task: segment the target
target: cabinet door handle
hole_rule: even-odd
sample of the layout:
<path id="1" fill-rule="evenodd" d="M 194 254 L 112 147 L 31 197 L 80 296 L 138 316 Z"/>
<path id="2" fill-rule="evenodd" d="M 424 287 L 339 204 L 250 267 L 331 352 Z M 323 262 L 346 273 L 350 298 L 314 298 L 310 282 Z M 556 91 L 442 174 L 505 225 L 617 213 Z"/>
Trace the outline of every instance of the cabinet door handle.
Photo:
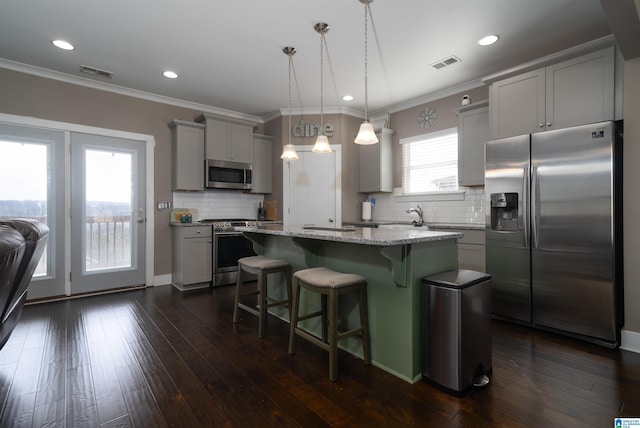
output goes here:
<path id="1" fill-rule="evenodd" d="M 544 123 L 539 123 L 539 127 L 542 128 L 544 128 Z"/>
<path id="2" fill-rule="evenodd" d="M 552 125 L 551 121 L 550 123 L 549 121 L 547 124 L 547 127 L 551 127 Z"/>

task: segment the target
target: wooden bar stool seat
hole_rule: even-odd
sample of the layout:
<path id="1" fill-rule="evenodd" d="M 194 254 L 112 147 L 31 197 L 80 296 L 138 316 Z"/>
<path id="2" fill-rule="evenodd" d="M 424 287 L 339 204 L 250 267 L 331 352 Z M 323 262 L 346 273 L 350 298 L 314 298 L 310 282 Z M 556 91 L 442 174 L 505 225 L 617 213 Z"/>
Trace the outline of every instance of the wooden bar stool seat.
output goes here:
<path id="1" fill-rule="evenodd" d="M 290 336 L 289 341 L 289 353 L 294 355 L 296 336 L 300 336 L 329 352 L 329 378 L 332 382 L 337 380 L 337 345 L 339 340 L 358 334 L 362 340 L 363 358 L 366 365 L 371 363 L 367 302 L 366 279 L 361 275 L 337 272 L 324 267 L 317 267 L 302 270 L 295 272 L 294 277 L 293 302 L 291 312 Z M 338 299 L 340 295 L 357 291 L 359 299 L 360 326 L 343 332 L 338 332 Z M 320 294 L 321 298 L 321 311 L 300 315 L 299 312 L 301 288 Z M 313 318 L 322 316 L 322 339 L 298 327 L 298 322 Z"/>
<path id="2" fill-rule="evenodd" d="M 291 311 L 292 283 L 291 275 L 292 271 L 291 264 L 285 260 L 273 259 L 262 256 L 252 256 L 239 259 L 235 301 L 233 323 L 237 323 L 239 318 L 239 309 L 242 309 L 254 315 L 258 316 L 259 323 L 258 332 L 259 337 L 264 337 L 266 328 L 267 309 L 276 306 L 286 305 Z M 280 273 L 284 274 L 286 282 L 286 298 L 282 300 L 271 299 L 268 295 L 267 290 L 267 280 L 268 274 Z M 258 276 L 258 285 L 256 290 L 242 293 L 241 289 L 243 285 L 243 272 L 247 272 Z M 255 298 L 252 305 L 245 302 L 249 296 L 258 296 L 256 307 L 255 303 Z"/>

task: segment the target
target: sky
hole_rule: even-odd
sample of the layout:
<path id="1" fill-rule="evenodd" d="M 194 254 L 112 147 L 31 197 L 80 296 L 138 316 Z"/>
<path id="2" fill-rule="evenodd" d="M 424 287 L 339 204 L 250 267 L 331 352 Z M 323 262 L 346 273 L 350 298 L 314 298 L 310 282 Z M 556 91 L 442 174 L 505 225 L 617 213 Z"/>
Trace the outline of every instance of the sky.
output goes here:
<path id="1" fill-rule="evenodd" d="M 0 140 L 0 200 L 46 200 L 47 194 L 47 172 L 48 164 L 47 160 L 48 144 L 15 142 Z M 131 177 L 132 154 L 100 150 L 86 149 L 86 201 L 131 202 L 132 187 Z"/>

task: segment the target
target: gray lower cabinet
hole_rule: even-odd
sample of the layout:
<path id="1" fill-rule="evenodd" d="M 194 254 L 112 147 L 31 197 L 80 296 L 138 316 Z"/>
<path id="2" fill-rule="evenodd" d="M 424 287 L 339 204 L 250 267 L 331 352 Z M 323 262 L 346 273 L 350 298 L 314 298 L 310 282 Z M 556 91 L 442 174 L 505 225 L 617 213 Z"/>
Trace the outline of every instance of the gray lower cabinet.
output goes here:
<path id="1" fill-rule="evenodd" d="M 372 145 L 358 145 L 358 192 L 362 193 L 393 192 L 392 149 L 392 137 L 394 133 L 393 129 L 384 128 L 376 134 L 380 142 Z"/>
<path id="2" fill-rule="evenodd" d="M 462 233 L 464 236 L 458 240 L 458 268 L 472 270 L 480 272 L 485 272 L 486 267 L 485 256 L 485 230 L 455 229 L 447 228 L 437 229 L 437 226 L 430 226 L 430 229 L 458 233 Z"/>
<path id="3" fill-rule="evenodd" d="M 204 148 L 205 142 L 204 138 L 205 132 L 205 127 L 203 124 L 178 120 L 174 120 L 169 125 L 172 132 L 172 160 L 173 164 L 172 177 L 172 187 L 174 191 L 204 191 L 204 158 L 205 152 Z"/>
<path id="4" fill-rule="evenodd" d="M 205 113 L 196 119 L 196 121 L 205 124 L 205 159 L 229 161 L 245 163 L 252 163 L 252 143 L 253 127 L 255 123 L 238 119 L 228 118 L 207 113 Z"/>
<path id="5" fill-rule="evenodd" d="M 172 262 L 172 283 L 177 289 L 184 290 L 208 287 L 212 279 L 212 226 L 172 226 L 173 251 Z"/>
<path id="6" fill-rule="evenodd" d="M 458 240 L 458 260 L 460 269 L 468 269 L 481 272 L 485 272 L 486 268 L 485 255 L 485 234 L 484 230 L 458 230 L 465 235 Z"/>
<path id="7" fill-rule="evenodd" d="M 253 133 L 253 147 L 252 188 L 251 193 L 264 194 L 269 194 L 273 192 L 272 183 L 272 163 L 273 137 L 261 134 Z"/>
<path id="8" fill-rule="evenodd" d="M 490 91 L 491 138 L 495 139 L 533 133 L 614 119 L 615 99 L 615 50 L 613 46 L 598 51 L 498 80 L 484 82 L 491 83 Z"/>
<path id="9" fill-rule="evenodd" d="M 483 186 L 485 165 L 484 160 L 484 143 L 490 139 L 489 130 L 489 112 L 488 101 L 483 101 L 458 108 L 454 110 L 458 115 L 458 173 L 459 185 L 464 186 Z"/>

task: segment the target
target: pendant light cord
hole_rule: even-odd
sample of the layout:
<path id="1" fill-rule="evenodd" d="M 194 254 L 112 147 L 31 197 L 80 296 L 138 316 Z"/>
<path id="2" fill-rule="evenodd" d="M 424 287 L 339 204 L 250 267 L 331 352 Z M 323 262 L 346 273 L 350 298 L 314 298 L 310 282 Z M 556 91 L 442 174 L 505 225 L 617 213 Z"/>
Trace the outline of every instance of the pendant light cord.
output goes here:
<path id="1" fill-rule="evenodd" d="M 292 131 L 291 124 L 292 104 L 291 89 L 291 83 L 292 61 L 292 54 L 288 54 L 289 59 L 288 64 L 288 121 L 288 140 L 291 145 L 291 135 Z"/>
<path id="2" fill-rule="evenodd" d="M 323 52 L 325 36 L 325 32 L 321 31 L 320 44 L 320 126 L 319 135 L 324 135 L 323 112 L 323 83 L 324 77 L 323 68 L 324 70 L 323 61 L 324 56 Z"/>
<path id="3" fill-rule="evenodd" d="M 365 122 L 368 121 L 368 14 L 369 2 L 366 2 L 364 10 L 364 71 L 365 93 L 365 116 L 364 118 Z"/>

